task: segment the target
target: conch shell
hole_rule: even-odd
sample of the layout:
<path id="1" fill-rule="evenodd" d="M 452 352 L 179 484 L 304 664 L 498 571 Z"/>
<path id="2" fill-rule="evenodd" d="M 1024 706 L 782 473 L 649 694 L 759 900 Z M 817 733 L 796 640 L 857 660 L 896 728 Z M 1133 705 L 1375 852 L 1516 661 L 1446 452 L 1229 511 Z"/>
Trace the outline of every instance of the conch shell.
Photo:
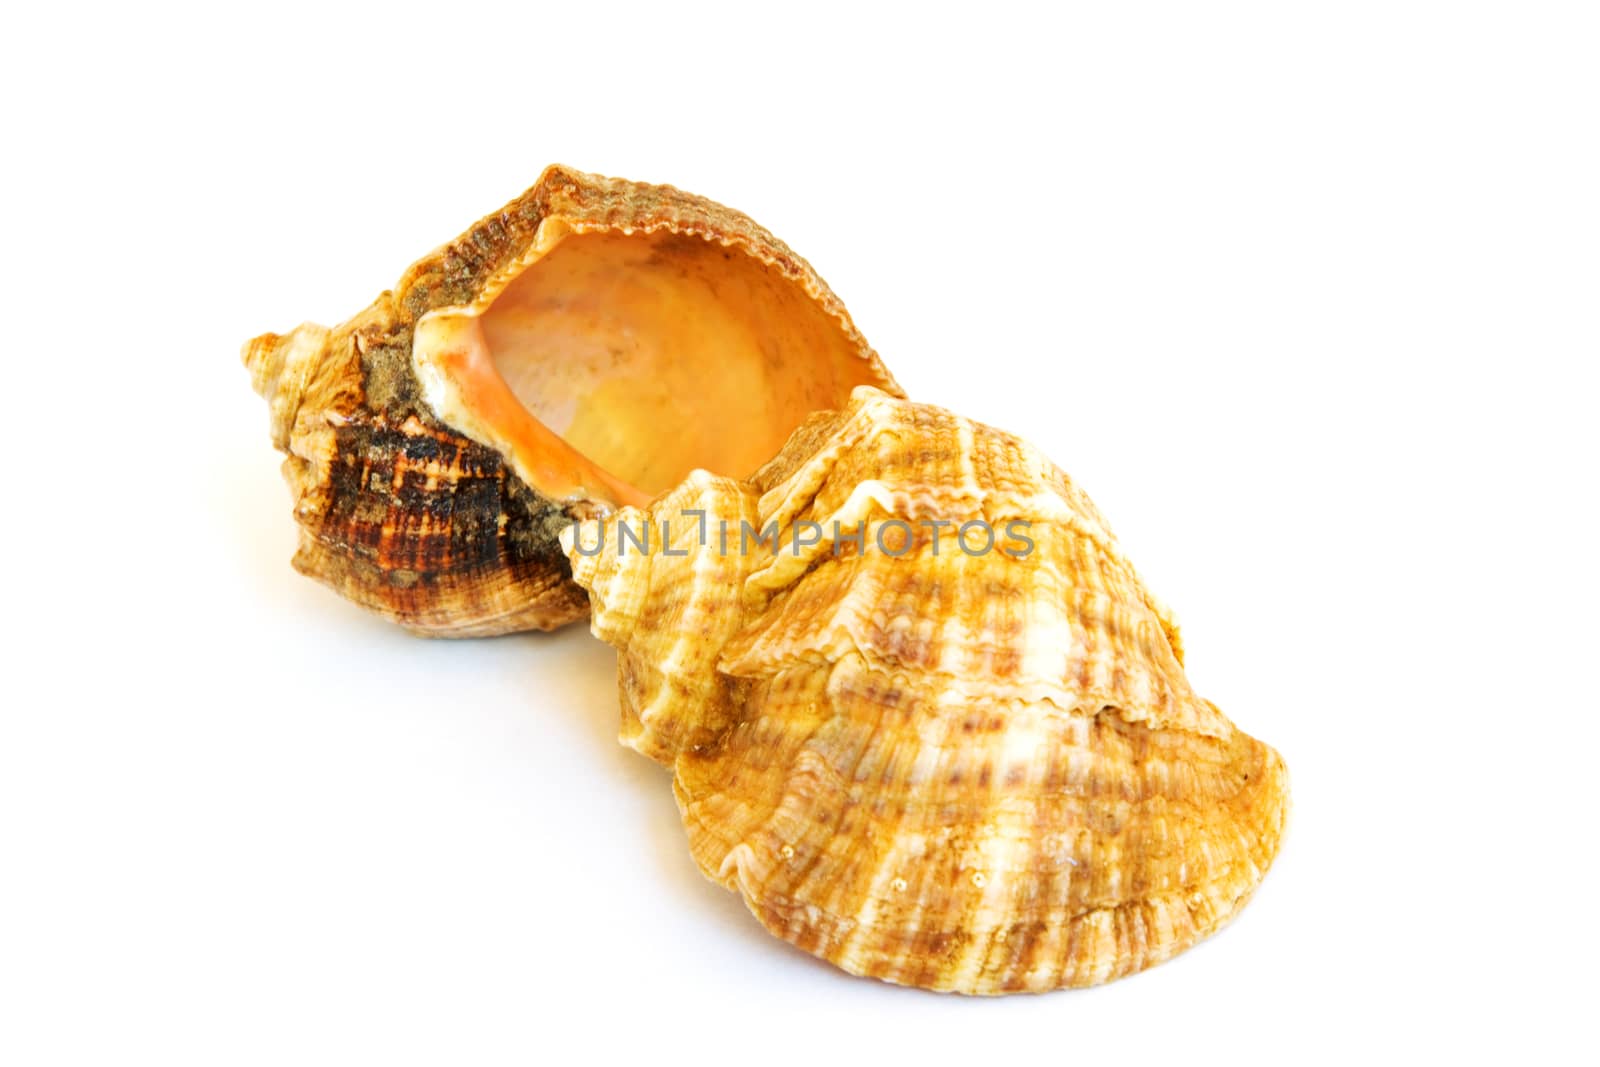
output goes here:
<path id="1" fill-rule="evenodd" d="M 852 973 L 935 990 L 989 994 L 1097 984 L 1164 961 L 1216 930 L 1242 908 L 1275 856 L 1288 807 L 1286 767 L 1276 751 L 1243 733 L 1188 685 L 1176 625 L 1143 586 L 1090 499 L 1037 450 L 1010 434 L 861 387 L 844 410 L 812 417 L 749 482 L 699 471 L 643 509 L 630 507 L 562 533 L 577 582 L 591 592 L 593 632 L 618 648 L 624 743 L 674 769 L 674 789 L 697 864 L 713 880 L 738 892 L 768 931 Z"/>
<path id="2" fill-rule="evenodd" d="M 242 353 L 256 389 L 270 403 L 272 440 L 283 453 L 301 533 L 294 566 L 368 608 L 426 635 L 474 636 L 561 625 L 584 615 L 588 601 L 572 584 L 556 535 L 570 521 L 647 500 L 697 467 L 745 477 L 767 460 L 810 412 L 839 407 L 858 383 L 899 390 L 836 296 L 805 261 L 747 216 L 673 188 L 609 179 L 553 165 L 529 191 L 411 268 L 366 310 L 333 330 L 312 324 L 251 340 Z"/>

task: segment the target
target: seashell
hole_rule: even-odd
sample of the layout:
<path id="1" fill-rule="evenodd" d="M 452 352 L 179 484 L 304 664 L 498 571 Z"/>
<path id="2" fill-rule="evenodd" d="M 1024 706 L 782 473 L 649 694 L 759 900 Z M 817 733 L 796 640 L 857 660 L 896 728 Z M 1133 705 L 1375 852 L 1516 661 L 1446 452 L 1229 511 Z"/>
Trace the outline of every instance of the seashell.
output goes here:
<path id="1" fill-rule="evenodd" d="M 852 973 L 928 989 L 988 995 L 1096 984 L 1160 963 L 1216 930 L 1245 904 L 1277 852 L 1288 805 L 1286 767 L 1276 751 L 1243 733 L 1188 685 L 1176 624 L 1144 587 L 1090 499 L 1036 449 L 1009 434 L 863 386 L 843 410 L 810 418 L 773 461 L 746 482 L 699 471 L 649 505 L 577 525 L 561 535 L 578 583 L 591 592 L 593 632 L 618 648 L 624 743 L 669 766 L 694 858 L 706 876 L 738 893 L 771 933 Z"/>
<path id="2" fill-rule="evenodd" d="M 255 388 L 270 404 L 272 441 L 283 453 L 301 535 L 293 566 L 356 602 L 425 635 L 472 636 L 563 625 L 587 611 L 556 538 L 573 518 L 600 516 L 623 504 L 644 502 L 697 467 L 745 477 L 768 459 L 809 412 L 840 406 L 858 383 L 899 390 L 840 302 L 806 262 L 747 216 L 676 188 L 609 179 L 552 165 L 529 191 L 412 267 L 367 309 L 333 330 L 312 324 L 255 338 L 242 351 Z"/>

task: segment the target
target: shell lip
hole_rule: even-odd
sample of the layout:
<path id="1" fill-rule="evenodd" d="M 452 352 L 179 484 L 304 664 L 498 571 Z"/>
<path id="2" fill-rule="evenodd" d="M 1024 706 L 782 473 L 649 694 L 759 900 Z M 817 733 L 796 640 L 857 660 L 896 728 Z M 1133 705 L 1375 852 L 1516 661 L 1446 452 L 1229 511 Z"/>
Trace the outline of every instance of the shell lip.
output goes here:
<path id="1" fill-rule="evenodd" d="M 649 495 L 605 471 L 538 419 L 520 402 L 494 364 L 480 324 L 481 309 L 449 309 L 447 313 L 430 312 L 417 322 L 412 345 L 413 368 L 427 404 L 437 418 L 469 437 L 501 453 L 517 476 L 549 498 L 565 503 L 587 501 L 607 510 L 627 504 L 642 505 L 650 499 Z"/>
<path id="2" fill-rule="evenodd" d="M 522 403 L 496 365 L 483 330 L 483 317 L 516 281 L 571 236 L 593 234 L 698 236 L 707 243 L 737 249 L 799 288 L 833 320 L 856 359 L 864 361 L 875 385 L 893 397 L 904 393 L 855 326 L 844 306 L 804 260 L 748 217 L 671 186 L 642 186 L 551 164 L 520 200 L 543 198 L 546 211 L 525 248 L 496 269 L 476 290 L 470 302 L 443 305 L 426 310 L 415 320 L 410 354 L 412 367 L 427 406 L 437 418 L 472 439 L 499 452 L 522 482 L 563 505 L 590 504 L 602 515 L 626 505 L 642 506 L 655 495 L 612 473 L 541 420 Z M 633 215 L 608 200 L 619 188 L 649 188 L 688 207 L 679 213 L 650 208 Z M 399 287 L 400 291 L 440 255 L 437 251 L 408 270 Z"/>

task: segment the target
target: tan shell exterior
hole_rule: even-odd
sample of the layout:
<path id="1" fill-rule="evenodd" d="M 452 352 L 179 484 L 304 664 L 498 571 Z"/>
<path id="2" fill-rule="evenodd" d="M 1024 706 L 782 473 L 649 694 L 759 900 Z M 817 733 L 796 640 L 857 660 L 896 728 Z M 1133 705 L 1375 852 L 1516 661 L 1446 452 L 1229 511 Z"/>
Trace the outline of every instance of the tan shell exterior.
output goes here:
<path id="1" fill-rule="evenodd" d="M 638 240 L 679 234 L 754 260 L 802 293 L 828 316 L 859 363 L 855 378 L 899 390 L 836 296 L 802 258 L 742 213 L 674 188 L 610 179 L 553 165 L 529 191 L 406 271 L 399 283 L 360 314 L 333 329 L 307 323 L 285 335 L 265 334 L 246 344 L 242 355 L 256 390 L 269 402 L 273 444 L 287 455 L 283 472 L 293 494 L 300 541 L 293 565 L 354 601 L 423 635 L 475 636 L 562 625 L 584 615 L 588 600 L 572 583 L 556 534 L 574 517 L 600 515 L 629 497 L 627 487 L 592 471 L 590 485 L 543 484 L 537 471 L 548 455 L 512 457 L 492 425 L 456 426 L 435 411 L 414 366 L 412 346 L 420 321 L 446 313 L 478 314 L 519 275 L 569 235 L 619 235 Z M 841 404 L 853 381 L 835 390 L 813 383 L 820 408 Z M 667 438 L 677 430 L 671 424 L 628 429 L 630 433 Z M 807 367 L 775 368 L 807 389 Z M 546 452 L 563 452 L 564 446 L 549 434 Z M 632 443 L 642 454 L 653 446 L 647 438 Z"/>
<path id="2" fill-rule="evenodd" d="M 1175 624 L 1145 589 L 1090 500 L 1037 450 L 1013 436 L 863 387 L 844 411 L 811 419 L 751 482 L 696 473 L 643 512 L 630 508 L 562 534 L 579 583 L 591 591 L 593 632 L 618 648 L 624 743 L 669 765 L 694 857 L 709 878 L 739 893 L 770 932 L 852 973 L 934 990 L 992 994 L 1097 984 L 1164 961 L 1219 928 L 1245 904 L 1276 854 L 1288 804 L 1286 768 L 1276 751 L 1244 734 L 1188 685 Z M 981 528 L 969 529 L 969 555 L 946 526 L 937 548 L 928 521 L 989 523 L 996 545 L 986 553 Z M 748 552 L 740 552 L 740 522 L 749 523 Z M 642 552 L 637 534 L 648 528 L 656 536 Z M 779 539 L 756 545 L 774 523 Z"/>

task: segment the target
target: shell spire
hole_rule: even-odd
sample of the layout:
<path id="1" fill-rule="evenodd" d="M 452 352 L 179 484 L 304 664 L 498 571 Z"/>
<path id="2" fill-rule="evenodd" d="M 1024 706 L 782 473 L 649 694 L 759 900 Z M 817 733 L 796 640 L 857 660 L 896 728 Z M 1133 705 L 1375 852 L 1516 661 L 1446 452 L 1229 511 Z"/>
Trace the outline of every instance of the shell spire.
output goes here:
<path id="1" fill-rule="evenodd" d="M 710 879 L 738 892 L 770 932 L 853 973 L 936 990 L 988 994 L 1095 984 L 1157 964 L 1218 929 L 1248 900 L 1276 853 L 1288 807 L 1286 766 L 1275 750 L 1243 733 L 1187 683 L 1171 618 L 1146 590 L 1088 497 L 1036 450 L 1013 435 L 861 387 L 844 410 L 808 420 L 775 459 L 746 482 L 699 472 L 652 503 L 570 528 L 561 537 L 578 583 L 591 591 L 593 632 L 618 647 L 624 742 L 669 766 L 695 860 Z"/>

